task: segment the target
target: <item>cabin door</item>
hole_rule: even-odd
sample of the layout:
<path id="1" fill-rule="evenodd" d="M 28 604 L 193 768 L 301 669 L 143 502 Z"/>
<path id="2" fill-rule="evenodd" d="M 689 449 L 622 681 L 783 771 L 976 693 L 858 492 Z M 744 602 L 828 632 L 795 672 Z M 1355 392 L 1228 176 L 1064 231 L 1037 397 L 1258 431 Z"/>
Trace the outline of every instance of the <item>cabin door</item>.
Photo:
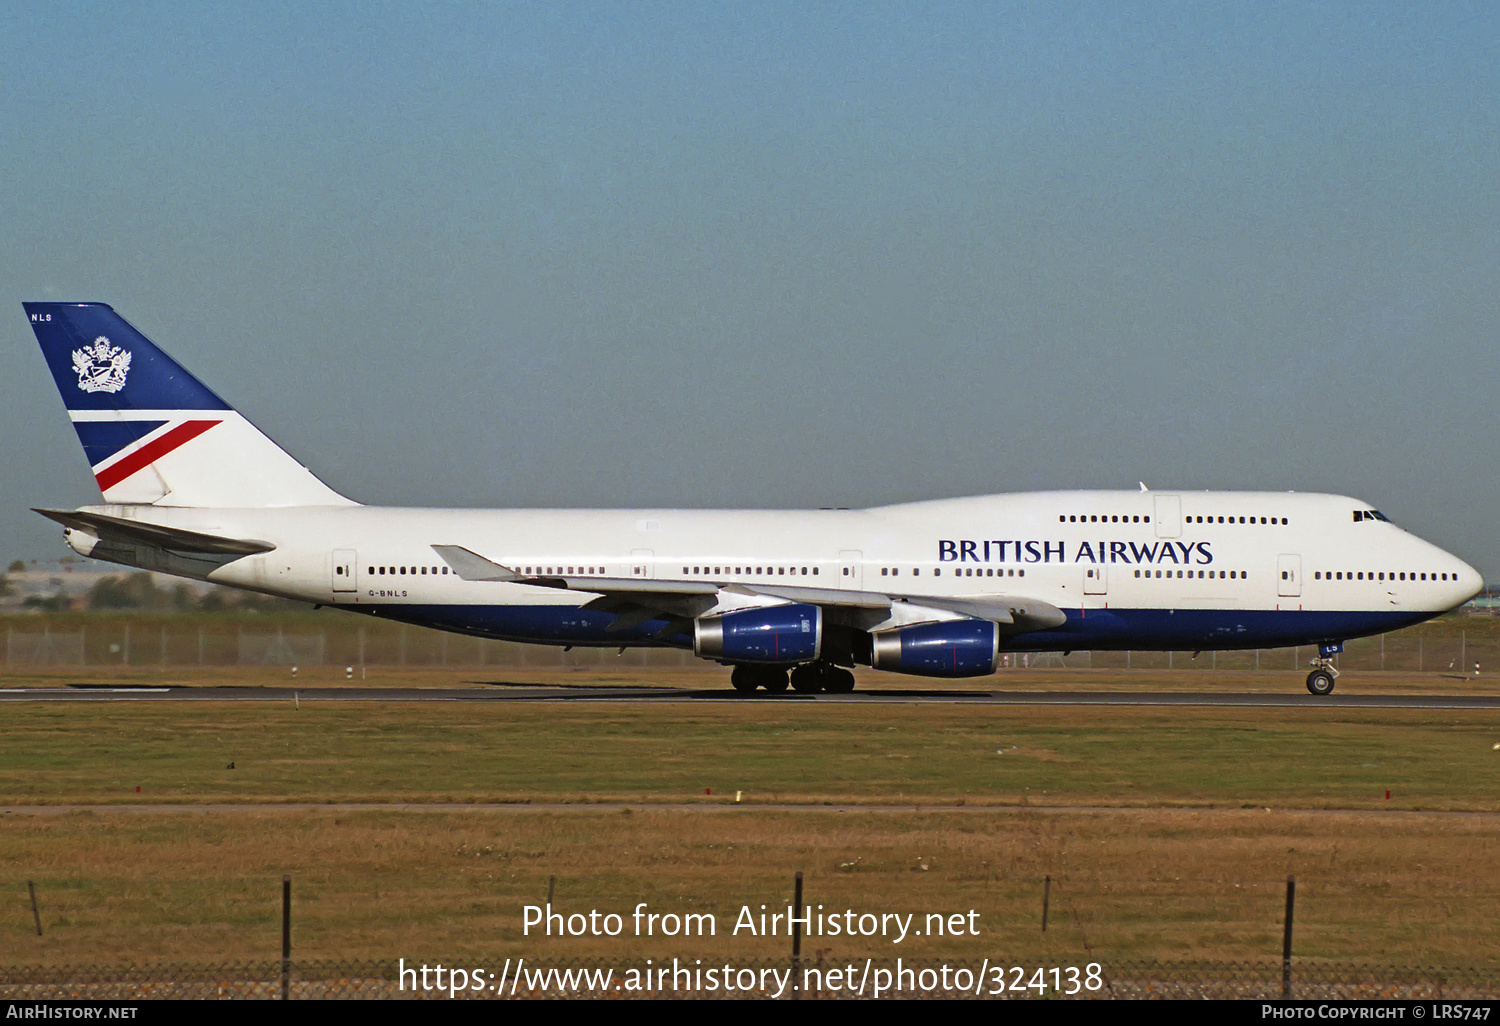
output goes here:
<path id="1" fill-rule="evenodd" d="M 1301 596 L 1301 562 L 1300 555 L 1294 554 L 1283 554 L 1278 556 L 1278 595 L 1285 597 Z"/>
<path id="2" fill-rule="evenodd" d="M 356 591 L 357 587 L 355 572 L 357 564 L 357 556 L 355 550 L 336 550 L 333 555 L 332 591 L 336 593 Z"/>
<path id="3" fill-rule="evenodd" d="M 842 550 L 840 554 L 840 575 L 837 587 L 848 590 L 862 590 L 863 586 L 862 582 L 863 558 L 861 550 Z"/>
<path id="4" fill-rule="evenodd" d="M 1089 595 L 1107 595 L 1107 578 L 1105 565 L 1085 567 L 1084 594 Z"/>

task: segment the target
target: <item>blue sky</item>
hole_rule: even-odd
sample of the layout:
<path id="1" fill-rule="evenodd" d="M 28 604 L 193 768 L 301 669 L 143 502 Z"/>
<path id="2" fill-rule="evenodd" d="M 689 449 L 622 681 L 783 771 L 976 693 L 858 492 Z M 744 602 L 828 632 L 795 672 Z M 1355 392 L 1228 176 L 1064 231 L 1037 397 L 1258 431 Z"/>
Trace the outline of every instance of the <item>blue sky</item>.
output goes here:
<path id="1" fill-rule="evenodd" d="M 1488 4 L 629 4 L 83 5 L 0 5 L 0 294 L 13 326 L 0 350 L 8 457 L 0 466 L 0 556 L 61 554 L 58 532 L 26 507 L 90 502 L 91 480 L 22 315 L 22 299 L 108 301 L 334 486 L 365 502 L 478 506 L 855 506 L 938 496 L 1060 487 L 1299 489 L 1356 494 L 1497 578 L 1500 550 L 1483 512 L 1500 507 L 1493 467 L 1500 283 L 1500 9 Z"/>

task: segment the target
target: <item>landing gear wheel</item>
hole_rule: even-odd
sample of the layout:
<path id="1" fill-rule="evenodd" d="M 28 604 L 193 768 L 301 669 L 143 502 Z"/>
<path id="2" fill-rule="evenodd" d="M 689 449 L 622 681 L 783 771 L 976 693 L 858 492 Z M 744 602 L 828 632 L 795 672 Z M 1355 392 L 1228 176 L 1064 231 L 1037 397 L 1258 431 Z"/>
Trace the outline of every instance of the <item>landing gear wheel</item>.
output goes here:
<path id="1" fill-rule="evenodd" d="M 1306 680 L 1306 685 L 1309 692 L 1317 696 L 1326 696 L 1334 690 L 1335 682 L 1333 674 L 1326 669 L 1321 668 L 1311 671 Z"/>
<path id="2" fill-rule="evenodd" d="M 746 665 L 737 665 L 732 669 L 731 683 L 736 691 L 743 694 L 753 693 L 759 685 L 754 668 Z"/>
<path id="3" fill-rule="evenodd" d="M 763 676 L 760 682 L 768 693 L 781 693 L 786 691 L 789 684 L 787 671 L 779 668 L 767 667 L 761 671 Z"/>
<path id="4" fill-rule="evenodd" d="M 799 693 L 814 693 L 824 690 L 828 676 L 826 668 L 819 664 L 806 664 L 792 670 L 790 676 L 790 685 L 793 690 Z"/>
<path id="5" fill-rule="evenodd" d="M 825 685 L 825 691 L 829 693 L 844 694 L 852 692 L 855 686 L 855 679 L 853 674 L 846 669 L 834 667 L 830 671 L 828 679 Z"/>

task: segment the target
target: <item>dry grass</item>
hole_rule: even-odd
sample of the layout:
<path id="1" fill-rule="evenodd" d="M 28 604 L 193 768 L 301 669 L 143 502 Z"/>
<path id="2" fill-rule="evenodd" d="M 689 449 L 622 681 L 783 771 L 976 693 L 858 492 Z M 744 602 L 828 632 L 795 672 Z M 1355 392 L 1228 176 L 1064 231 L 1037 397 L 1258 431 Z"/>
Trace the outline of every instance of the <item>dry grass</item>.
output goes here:
<path id="1" fill-rule="evenodd" d="M 300 958 L 414 958 L 473 963 L 504 956 L 748 958 L 786 953 L 787 940 L 729 935 L 741 905 L 785 907 L 794 869 L 805 870 L 808 902 L 832 910 L 914 913 L 979 911 L 980 937 L 888 941 L 809 937 L 806 950 L 830 956 L 987 957 L 1019 962 L 1138 958 L 1268 958 L 1279 954 L 1284 877 L 1298 875 L 1298 954 L 1404 963 L 1493 964 L 1500 942 L 1495 820 L 1470 816 L 1228 811 L 831 813 L 746 811 L 720 815 L 646 809 L 629 812 L 322 813 L 266 810 L 232 814 L 8 816 L 0 845 L 6 876 L 0 926 L 7 962 L 270 958 L 279 952 L 279 883 L 282 872 L 294 876 L 296 953 Z M 720 933 L 706 939 L 522 937 L 522 905 L 543 902 L 553 874 L 559 910 L 629 913 L 642 900 L 655 912 L 714 912 Z M 25 897 L 24 877 L 38 881 L 46 935 L 36 939 Z M 1038 930 L 1043 875 L 1054 876 L 1050 931 Z"/>
<path id="2" fill-rule="evenodd" d="M 726 936 L 741 905 L 786 905 L 795 869 L 807 872 L 808 901 L 828 909 L 908 913 L 980 911 L 979 938 L 911 938 L 905 944 L 811 937 L 805 948 L 832 956 L 987 957 L 1030 963 L 1096 958 L 1266 958 L 1278 954 L 1285 875 L 1299 877 L 1299 954 L 1399 962 L 1494 964 L 1500 947 L 1497 823 L 1500 800 L 1500 724 L 1492 712 L 1031 707 L 724 702 L 641 705 L 466 703 L 5 705 L 0 734 L 0 924 L 0 962 L 246 959 L 279 953 L 279 877 L 294 874 L 298 957 L 467 960 L 475 964 L 505 955 L 745 958 L 785 953 L 786 940 Z M 720 936 L 702 940 L 521 937 L 521 905 L 543 901 L 552 874 L 563 910 L 628 912 L 641 900 L 658 912 L 714 912 Z M 275 803 L 343 801 L 572 802 L 564 812 L 526 808 L 402 812 L 310 810 Z M 138 802 L 247 803 L 233 811 L 130 812 Z M 1052 930 L 1039 932 L 1041 878 L 1054 876 Z M 46 935 L 34 937 L 25 880 L 37 881 Z M 122 809 L 43 815 L 35 806 L 97 803 Z M 721 808 L 733 789 L 745 790 L 746 806 Z M 862 805 L 848 813 L 823 809 L 826 800 Z M 629 810 L 589 806 L 605 799 L 628 803 Z"/>
<path id="3" fill-rule="evenodd" d="M 7 705 L 0 733 L 0 795 L 10 804 L 145 802 L 717 801 L 739 789 L 753 802 L 874 802 L 1109 805 L 1496 810 L 1500 801 L 1500 725 L 1492 712 L 1340 709 L 1314 705 L 1293 709 L 1225 709 L 708 702 L 683 704 L 497 703 L 308 703 L 59 703 Z"/>

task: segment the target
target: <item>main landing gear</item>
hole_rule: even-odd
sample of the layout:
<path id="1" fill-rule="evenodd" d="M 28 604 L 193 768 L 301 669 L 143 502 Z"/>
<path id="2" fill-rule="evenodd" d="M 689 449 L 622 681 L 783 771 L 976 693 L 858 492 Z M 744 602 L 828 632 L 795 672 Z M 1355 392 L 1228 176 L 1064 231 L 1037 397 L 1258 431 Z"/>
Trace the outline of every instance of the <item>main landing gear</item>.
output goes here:
<path id="1" fill-rule="evenodd" d="M 1309 674 L 1306 680 L 1307 689 L 1312 695 L 1325 696 L 1333 691 L 1339 672 L 1333 662 L 1332 656 L 1342 651 L 1343 646 L 1342 642 L 1323 643 L 1319 647 L 1319 657 L 1313 661 L 1314 668 Z"/>
<path id="2" fill-rule="evenodd" d="M 792 668 L 753 664 L 739 664 L 734 666 L 731 676 L 731 684 L 737 692 L 748 694 L 762 688 L 769 693 L 783 693 L 790 687 L 800 693 L 848 693 L 854 689 L 854 676 L 848 670 L 823 662 L 815 662 Z"/>

